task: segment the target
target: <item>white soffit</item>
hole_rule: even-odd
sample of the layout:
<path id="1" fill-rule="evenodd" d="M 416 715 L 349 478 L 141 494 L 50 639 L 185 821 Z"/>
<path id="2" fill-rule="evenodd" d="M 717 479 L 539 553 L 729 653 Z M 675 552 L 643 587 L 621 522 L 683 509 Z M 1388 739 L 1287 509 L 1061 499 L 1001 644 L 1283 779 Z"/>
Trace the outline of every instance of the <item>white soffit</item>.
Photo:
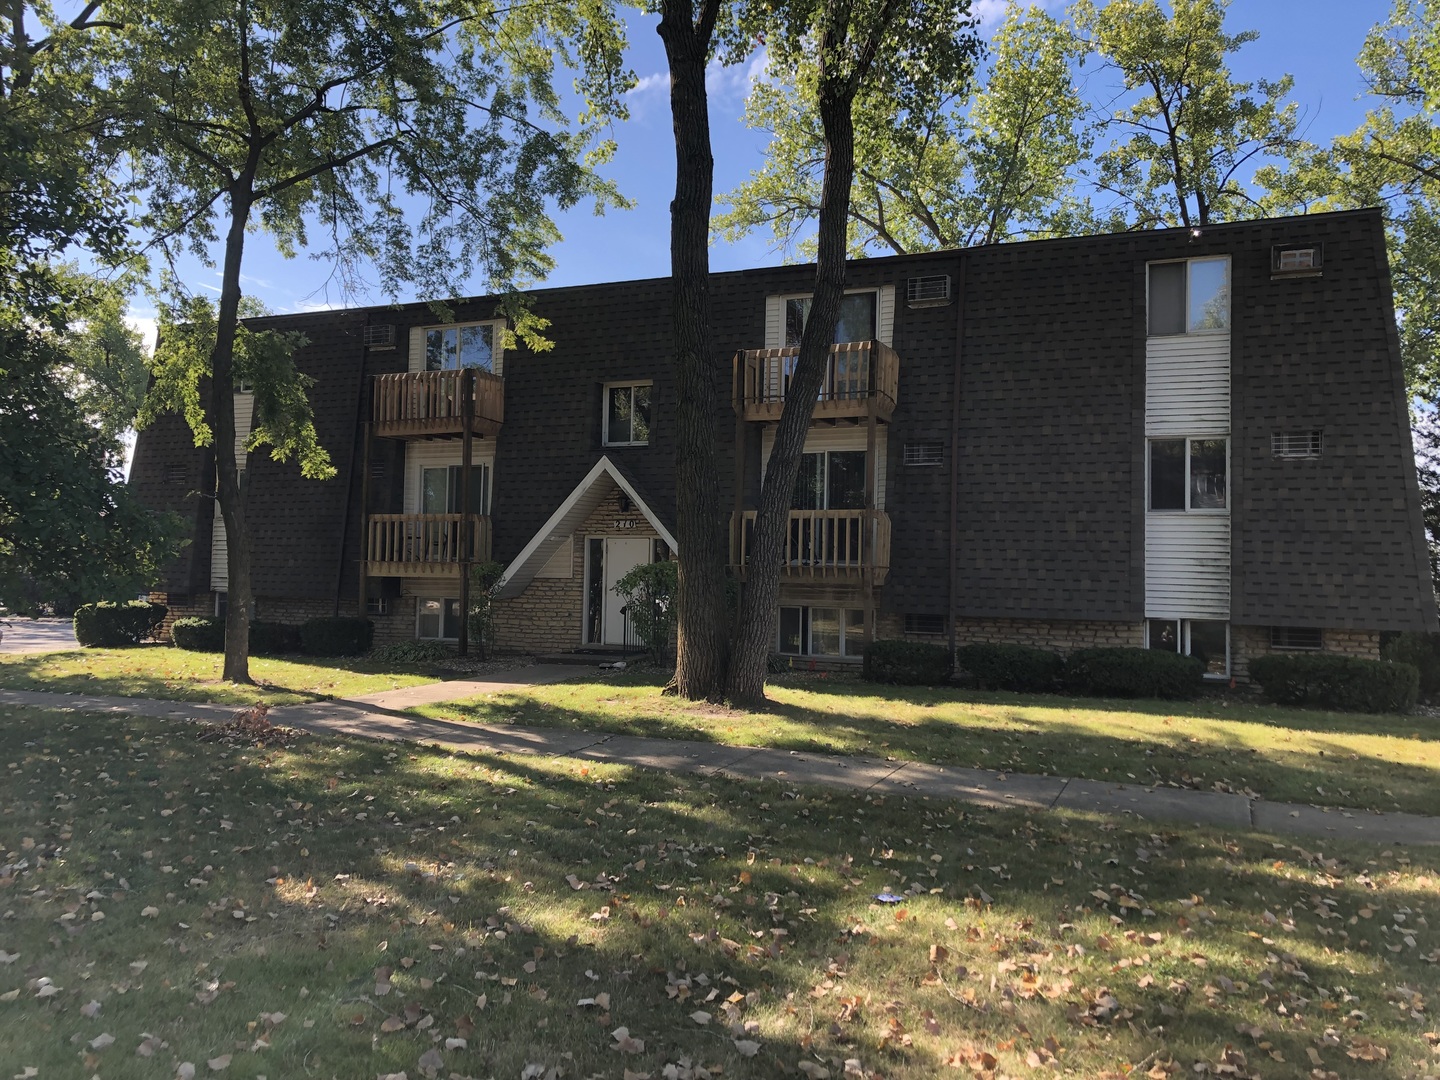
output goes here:
<path id="1" fill-rule="evenodd" d="M 610 487 L 600 481 L 606 475 L 615 486 L 625 493 L 674 553 L 679 550 L 674 538 L 608 456 L 602 456 L 520 553 L 505 569 L 495 594 L 497 598 L 506 599 L 521 595 L 566 539 L 578 531 L 609 494 Z"/>

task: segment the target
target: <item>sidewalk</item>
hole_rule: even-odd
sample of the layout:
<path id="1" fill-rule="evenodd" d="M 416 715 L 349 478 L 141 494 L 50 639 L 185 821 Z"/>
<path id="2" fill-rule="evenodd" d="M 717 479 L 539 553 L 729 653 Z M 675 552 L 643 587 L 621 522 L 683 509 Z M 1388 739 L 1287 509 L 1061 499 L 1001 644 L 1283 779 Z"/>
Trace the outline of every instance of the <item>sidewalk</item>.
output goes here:
<path id="1" fill-rule="evenodd" d="M 700 742 L 538 728 L 460 723 L 414 717 L 396 710 L 415 704 L 506 691 L 538 681 L 555 682 L 589 669 L 524 669 L 525 674 L 501 672 L 495 680 L 420 686 L 349 700 L 272 708 L 271 722 L 316 733 L 418 743 L 458 752 L 560 756 L 703 776 L 714 775 L 792 785 L 814 785 L 884 795 L 946 799 L 990 807 L 1023 807 L 1036 810 L 1064 809 L 1153 821 L 1187 822 L 1227 828 L 1385 844 L 1440 844 L 1440 817 L 1271 802 L 1233 794 L 1110 783 L 1064 777 L 1006 773 L 874 758 L 849 757 Z M 143 699 L 0 690 L 0 707 L 14 705 L 221 722 L 235 715 L 237 707 Z"/>

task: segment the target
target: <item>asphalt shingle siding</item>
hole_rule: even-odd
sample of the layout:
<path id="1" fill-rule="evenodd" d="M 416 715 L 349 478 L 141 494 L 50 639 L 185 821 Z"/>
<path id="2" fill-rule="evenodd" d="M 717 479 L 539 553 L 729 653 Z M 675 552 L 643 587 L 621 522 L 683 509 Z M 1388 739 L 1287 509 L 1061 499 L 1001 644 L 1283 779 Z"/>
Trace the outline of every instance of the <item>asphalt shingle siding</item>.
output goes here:
<path id="1" fill-rule="evenodd" d="M 853 263 L 851 287 L 894 285 L 897 295 L 894 343 L 901 360 L 898 404 L 888 434 L 887 509 L 893 521 L 891 572 L 879 596 L 882 612 L 944 614 L 950 609 L 950 463 L 959 454 L 956 610 L 959 616 L 1130 621 L 1143 619 L 1144 504 L 1145 266 L 1150 260 L 1228 254 L 1233 266 L 1231 507 L 1233 539 L 1232 622 L 1414 629 L 1435 626 L 1379 213 L 1365 211 L 1208 228 L 1198 237 L 1176 230 L 1028 243 Z M 507 562 L 527 543 L 603 452 L 619 461 L 668 526 L 674 521 L 674 404 L 668 279 L 535 291 L 530 306 L 549 322 L 550 351 L 510 350 L 505 357 L 505 423 L 497 445 L 492 509 L 495 557 Z M 256 594 L 354 598 L 360 554 L 358 451 L 362 376 L 405 369 L 409 328 L 439 321 L 425 304 L 269 319 L 308 336 L 296 362 L 313 378 L 317 429 L 339 473 L 330 481 L 303 481 L 296 466 L 251 456 Z M 726 515 L 733 504 L 735 422 L 730 405 L 731 359 L 737 350 L 763 346 L 765 296 L 808 289 L 813 269 L 793 266 L 714 275 L 711 284 L 719 487 Z M 209 504 L 164 481 L 166 465 L 184 463 L 188 490 L 207 490 L 210 460 L 190 445 L 182 422 L 170 417 L 141 435 L 132 480 L 145 502 L 193 515 L 197 540 L 167 576 L 167 588 L 203 591 L 209 573 Z M 603 384 L 653 381 L 651 438 L 647 447 L 602 446 Z M 370 512 L 399 512 L 402 488 L 400 443 L 374 441 Z M 1272 244 L 1323 242 L 1323 278 L 1270 280 Z M 1325 452 L 1319 461 L 1279 460 L 1269 450 L 1273 431 L 1323 429 Z M 904 298 L 907 277 L 949 273 L 959 300 L 946 306 L 908 308 Z M 759 425 L 746 425 L 745 504 L 754 506 L 759 482 Z M 396 325 L 396 349 L 365 351 L 360 336 L 366 320 Z M 944 465 L 905 467 L 905 443 L 941 441 Z M 454 304 L 454 321 L 495 318 L 495 297 Z M 958 354 L 959 430 L 951 430 Z"/>

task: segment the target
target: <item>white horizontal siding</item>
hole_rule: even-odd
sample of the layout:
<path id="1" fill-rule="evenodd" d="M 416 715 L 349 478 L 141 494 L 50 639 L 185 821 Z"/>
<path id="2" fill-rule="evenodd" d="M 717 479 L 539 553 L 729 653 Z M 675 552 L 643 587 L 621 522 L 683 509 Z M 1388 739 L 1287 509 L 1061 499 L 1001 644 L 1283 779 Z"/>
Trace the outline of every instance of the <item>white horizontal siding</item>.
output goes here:
<path id="1" fill-rule="evenodd" d="M 214 504 L 211 561 L 210 588 L 216 591 L 226 591 L 228 587 L 228 547 L 225 527 L 217 498 Z M 243 471 L 246 465 L 247 456 L 245 447 L 253 427 L 254 395 L 250 393 L 238 393 L 233 396 L 235 433 L 233 452 L 237 468 Z"/>
<path id="2" fill-rule="evenodd" d="M 567 538 L 545 564 L 536 574 L 536 578 L 563 579 L 569 579 L 573 577 L 574 555 L 574 536 Z"/>
<path id="3" fill-rule="evenodd" d="M 861 425 L 845 427 L 826 427 L 814 428 L 808 433 L 804 447 L 805 452 L 818 452 L 832 450 L 867 450 L 866 428 Z M 886 426 L 880 426 L 877 432 L 876 493 L 876 509 L 885 509 L 887 457 Z M 761 465 L 763 477 L 775 440 L 774 428 L 768 424 L 762 433 L 762 446 Z"/>
<path id="4" fill-rule="evenodd" d="M 1150 618 L 1184 618 L 1228 620 L 1230 611 L 1231 543 L 1229 515 L 1220 513 L 1151 513 L 1146 514 L 1145 551 L 1145 615 Z"/>
<path id="5" fill-rule="evenodd" d="M 461 439 L 406 443 L 404 479 L 403 513 L 416 514 L 421 513 L 421 473 L 424 468 L 433 468 L 461 465 L 462 447 Z M 492 493 L 494 481 L 494 441 L 475 439 L 472 444 L 472 464 L 491 466 Z"/>
<path id="6" fill-rule="evenodd" d="M 786 298 L 782 296 L 770 296 L 766 298 L 765 323 L 765 348 L 782 348 L 785 343 L 785 328 L 784 315 Z"/>
<path id="7" fill-rule="evenodd" d="M 894 286 L 883 286 L 878 290 L 877 315 L 877 326 L 876 330 L 877 338 L 885 345 L 893 347 L 893 335 L 896 299 L 896 291 Z"/>
<path id="8" fill-rule="evenodd" d="M 1147 436 L 1180 435 L 1202 436 L 1228 434 L 1230 429 L 1230 339 L 1228 334 L 1196 334 L 1148 339 L 1146 350 L 1146 432 Z"/>

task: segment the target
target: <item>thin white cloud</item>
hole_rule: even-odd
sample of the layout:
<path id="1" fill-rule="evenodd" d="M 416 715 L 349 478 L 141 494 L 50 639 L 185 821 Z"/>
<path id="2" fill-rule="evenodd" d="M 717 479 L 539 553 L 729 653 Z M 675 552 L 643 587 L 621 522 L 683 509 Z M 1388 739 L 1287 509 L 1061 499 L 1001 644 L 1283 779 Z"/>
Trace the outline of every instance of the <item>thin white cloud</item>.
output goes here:
<path id="1" fill-rule="evenodd" d="M 634 98 L 647 97 L 656 93 L 668 90 L 669 76 L 667 72 L 655 72 L 639 79 L 634 87 L 627 91 L 626 97 Z"/>
<path id="2" fill-rule="evenodd" d="M 158 321 L 153 315 L 139 314 L 133 308 L 124 317 L 125 324 L 142 336 L 145 351 L 150 354 L 154 352 L 158 331 Z"/>

